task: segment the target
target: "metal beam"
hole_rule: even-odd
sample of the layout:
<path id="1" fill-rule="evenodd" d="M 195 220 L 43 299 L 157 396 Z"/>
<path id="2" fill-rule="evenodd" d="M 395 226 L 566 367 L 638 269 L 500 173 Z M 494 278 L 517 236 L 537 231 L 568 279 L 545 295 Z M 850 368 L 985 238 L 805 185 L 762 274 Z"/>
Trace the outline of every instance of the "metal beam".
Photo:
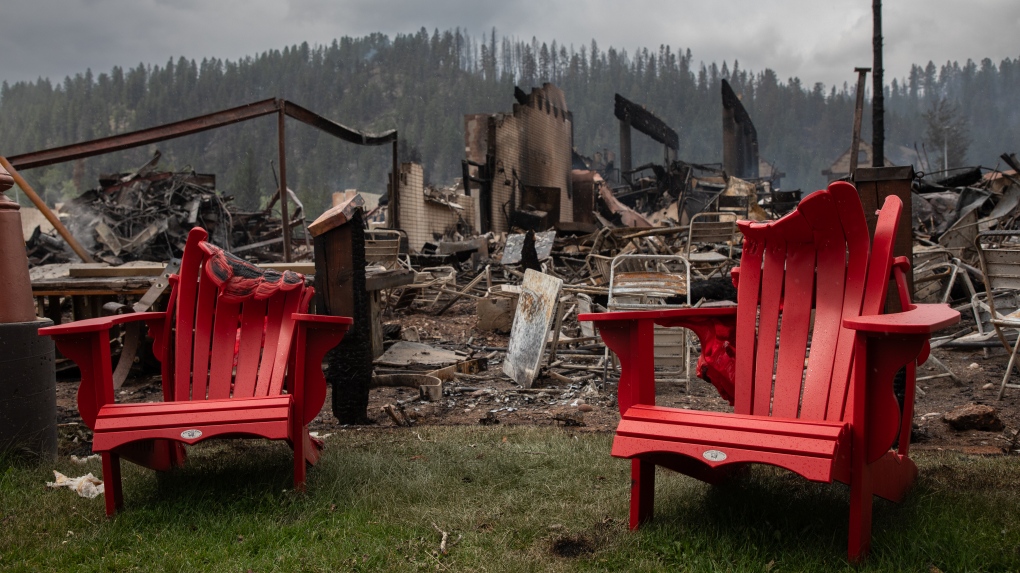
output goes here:
<path id="1" fill-rule="evenodd" d="M 286 171 L 285 121 L 284 106 L 282 106 L 278 113 L 278 149 L 280 176 L 280 188 L 278 191 L 280 197 L 283 245 L 283 252 L 284 262 L 291 262 L 291 238 L 288 202 Z"/>
<path id="2" fill-rule="evenodd" d="M 679 143 L 679 137 L 676 131 L 671 128 L 659 118 L 645 108 L 628 100 L 619 94 L 615 94 L 614 116 L 622 122 L 628 122 L 634 128 L 669 148 L 678 151 Z"/>
<path id="3" fill-rule="evenodd" d="M 286 115 L 338 138 L 355 144 L 367 146 L 378 146 L 397 141 L 397 130 L 392 130 L 379 134 L 365 133 L 345 126 L 321 116 L 292 102 L 285 100 L 278 100 Z"/>
<path id="4" fill-rule="evenodd" d="M 373 146 L 393 143 L 393 185 L 396 190 L 397 168 L 397 131 L 393 130 L 377 135 L 358 131 L 323 117 L 307 109 L 283 99 L 272 98 L 192 118 L 127 133 L 9 157 L 11 173 L 16 173 L 15 169 L 30 169 L 137 147 L 206 131 L 274 113 L 278 113 L 278 138 L 280 170 L 280 188 L 281 212 L 283 223 L 283 241 L 284 261 L 291 262 L 290 232 L 286 178 L 285 118 L 286 115 L 345 141 L 360 145 Z M 77 243 L 68 235 L 64 237 L 73 248 Z M 84 260 L 88 253 L 79 252 L 80 246 L 74 249 Z M 62 227 L 58 220 L 53 224 L 59 231 Z M 28 193 L 27 184 L 18 183 Z M 45 214 L 49 211 L 40 207 Z"/>
<path id="5" fill-rule="evenodd" d="M 118 135 L 8 157 L 11 164 L 19 169 L 30 169 L 137 147 L 201 132 L 283 111 L 288 116 L 346 141 L 361 145 L 374 146 L 396 141 L 397 131 L 393 130 L 377 135 L 361 132 L 332 121 L 284 99 L 272 98 L 192 118 Z"/>
<path id="6" fill-rule="evenodd" d="M 14 156 L 8 158 L 12 165 L 20 169 L 35 168 L 127 149 L 201 132 L 266 115 L 277 111 L 277 99 L 268 99 L 222 111 L 132 132 Z"/>

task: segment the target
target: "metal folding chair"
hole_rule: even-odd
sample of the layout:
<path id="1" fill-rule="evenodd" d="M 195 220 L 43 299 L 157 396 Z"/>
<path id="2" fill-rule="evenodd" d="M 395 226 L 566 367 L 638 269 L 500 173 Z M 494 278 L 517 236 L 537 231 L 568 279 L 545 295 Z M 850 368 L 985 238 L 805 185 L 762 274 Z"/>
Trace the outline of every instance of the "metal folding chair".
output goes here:
<path id="1" fill-rule="evenodd" d="M 950 252 L 942 247 L 916 249 L 913 253 L 913 301 L 921 303 L 948 303 L 957 278 L 960 278 L 969 291 L 971 299 L 977 293 L 966 271 L 961 272 L 961 262 Z M 932 353 L 925 366 L 941 371 L 940 373 L 916 377 L 917 382 L 943 377 L 950 377 L 955 383 L 960 381 L 953 371 Z M 932 343 L 932 349 L 937 348 L 939 343 Z M 918 387 L 918 393 L 923 396 L 923 391 Z"/>
<path id="2" fill-rule="evenodd" d="M 735 238 L 739 236 L 736 224 L 738 218 L 735 213 L 727 212 L 703 212 L 695 215 L 690 221 L 684 257 L 690 262 L 695 274 L 700 278 L 706 279 L 718 274 L 725 276 L 726 271 L 737 263 L 733 258 L 733 245 Z M 715 250 L 714 245 L 725 244 L 728 251 L 725 255 Z M 704 245 L 712 245 L 713 249 L 698 253 L 697 248 Z"/>
<path id="3" fill-rule="evenodd" d="M 1020 334 L 1020 243 L 1015 239 L 1020 239 L 1020 230 L 983 231 L 977 235 L 974 242 L 978 254 L 982 272 L 985 278 L 985 291 L 983 298 L 980 293 L 971 298 L 976 317 L 980 311 L 986 311 L 997 336 L 1010 355 L 998 396 L 1001 401 L 1006 388 L 1020 389 L 1020 383 L 1009 382 L 1020 346 L 1020 335 L 1011 347 L 1007 337 L 1008 330 L 1013 330 L 1016 334 Z"/>
<path id="4" fill-rule="evenodd" d="M 616 256 L 611 263 L 607 307 L 608 311 L 662 309 L 691 307 L 689 287 L 691 276 L 691 264 L 685 257 L 678 255 L 647 255 L 631 254 Z M 686 329 L 674 329 L 656 326 L 654 332 L 654 353 L 656 366 L 660 368 L 678 368 L 689 393 L 691 380 L 689 336 Z M 668 302 L 672 298 L 682 298 L 684 303 Z M 681 273 L 676 272 L 678 265 L 682 265 Z M 610 362 L 607 348 L 607 369 Z"/>

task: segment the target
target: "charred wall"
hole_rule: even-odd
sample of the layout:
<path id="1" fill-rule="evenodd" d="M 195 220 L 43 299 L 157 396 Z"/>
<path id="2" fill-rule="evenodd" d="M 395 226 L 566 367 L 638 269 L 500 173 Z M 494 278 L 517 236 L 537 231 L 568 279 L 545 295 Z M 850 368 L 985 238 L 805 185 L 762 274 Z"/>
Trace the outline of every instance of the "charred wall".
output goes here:
<path id="1" fill-rule="evenodd" d="M 566 104 L 562 90 L 547 82 L 540 88 L 535 88 L 514 104 L 512 113 L 488 115 L 487 129 L 482 129 L 479 115 L 470 115 L 465 118 L 466 158 L 481 164 L 491 158 L 492 174 L 490 218 L 492 232 L 509 231 L 507 219 L 512 210 L 520 206 L 523 186 L 559 189 L 559 222 L 573 222 L 573 208 L 571 180 L 572 156 L 572 118 Z M 484 152 L 480 150 L 484 133 Z"/>
<path id="2" fill-rule="evenodd" d="M 727 174 L 746 179 L 759 178 L 759 154 L 757 133 L 749 115 L 725 78 L 721 83 L 723 109 L 722 113 L 723 135 L 723 169 Z"/>
<path id="3" fill-rule="evenodd" d="M 456 229 L 458 223 L 467 223 L 472 229 L 477 229 L 475 222 L 474 198 L 463 195 L 439 195 L 425 188 L 422 165 L 415 163 L 402 163 L 400 171 L 399 185 L 400 219 L 400 228 L 407 234 L 409 248 L 415 251 L 420 251 L 425 243 L 436 240 Z"/>

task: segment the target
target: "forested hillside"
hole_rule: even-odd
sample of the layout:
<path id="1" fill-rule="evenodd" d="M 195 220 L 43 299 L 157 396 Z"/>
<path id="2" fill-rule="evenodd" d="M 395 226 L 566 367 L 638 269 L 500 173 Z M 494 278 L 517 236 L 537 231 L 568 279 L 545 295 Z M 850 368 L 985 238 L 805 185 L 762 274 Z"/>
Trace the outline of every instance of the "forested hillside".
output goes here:
<path id="1" fill-rule="evenodd" d="M 634 52 L 591 45 L 579 46 L 499 38 L 495 30 L 478 38 L 459 30 L 427 32 L 424 28 L 416 34 L 339 39 L 327 46 L 293 46 L 234 61 L 172 59 L 163 65 L 140 63 L 135 68 L 83 73 L 56 83 L 48 79 L 2 85 L 0 92 L 0 154 L 11 155 L 157 125 L 271 97 L 283 97 L 350 127 L 375 133 L 398 128 L 404 157 L 422 161 L 430 182 L 447 183 L 459 175 L 464 146 L 463 114 L 510 111 L 515 84 L 526 90 L 547 81 L 562 87 L 573 115 L 575 147 L 582 155 L 618 147 L 618 126 L 613 114 L 613 94 L 617 92 L 655 112 L 680 133 L 680 159 L 703 163 L 721 162 L 720 79 L 728 79 L 756 123 L 762 156 L 787 174 L 783 187 L 813 189 L 826 183 L 820 173 L 849 145 L 854 94 L 846 87 L 803 83 L 800 78 L 780 79 L 773 70 L 745 70 L 736 62 L 703 64 L 689 51 L 663 47 Z M 915 66 L 907 78 L 891 79 L 886 96 L 887 156 L 918 165 L 915 145 L 933 166 L 943 164 L 942 151 L 948 148 L 948 165 L 981 164 L 993 167 L 1003 151 L 1020 151 L 1020 105 L 1020 58 L 1003 60 Z M 134 151 L 111 154 L 82 162 L 27 171 L 26 175 L 53 201 L 94 186 L 99 173 L 130 169 L 144 162 L 156 147 L 163 152 L 162 166 L 216 173 L 220 189 L 248 208 L 257 205 L 274 187 L 270 162 L 275 158 L 276 118 L 268 117 Z M 374 193 L 384 192 L 390 148 L 360 148 L 293 121 L 288 124 L 288 182 L 314 214 L 326 204 L 329 192 L 350 187 Z M 635 165 L 662 158 L 659 145 L 635 135 Z M 866 112 L 864 136 L 870 141 L 870 112 Z M 852 70 L 847 70 L 847 84 L 856 82 Z"/>

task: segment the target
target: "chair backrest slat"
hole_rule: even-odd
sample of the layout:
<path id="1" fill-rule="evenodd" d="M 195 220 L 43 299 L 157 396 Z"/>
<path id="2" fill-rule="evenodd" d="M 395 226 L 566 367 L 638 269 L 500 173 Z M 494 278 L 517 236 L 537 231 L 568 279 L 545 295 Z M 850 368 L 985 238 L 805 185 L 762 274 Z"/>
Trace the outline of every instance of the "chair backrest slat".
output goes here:
<path id="1" fill-rule="evenodd" d="M 207 395 L 210 360 L 210 349 L 218 290 L 217 286 L 209 280 L 201 280 L 198 287 L 197 296 L 192 364 L 191 369 L 193 379 L 192 383 L 191 400 L 205 399 Z"/>
<path id="2" fill-rule="evenodd" d="M 836 206 L 845 239 L 847 258 L 845 286 L 843 298 L 843 317 L 860 316 L 865 287 L 865 276 L 867 272 L 870 249 L 870 239 L 859 196 L 852 185 L 841 183 L 833 185 L 832 198 Z M 830 420 L 842 420 L 846 409 L 846 401 L 851 378 L 854 347 L 856 333 L 840 324 L 825 419 Z"/>
<path id="3" fill-rule="evenodd" d="M 189 400 L 191 393 L 191 373 L 195 315 L 199 270 L 204 256 L 198 245 L 205 237 L 189 234 L 180 267 L 180 279 L 177 284 L 176 319 L 175 324 L 173 394 L 174 400 Z"/>
<path id="4" fill-rule="evenodd" d="M 842 420 L 852 377 L 854 332 L 842 326 L 843 318 L 880 313 L 884 304 L 892 265 L 892 247 L 902 204 L 896 198 L 888 199 L 879 217 L 873 248 L 870 243 L 865 218 L 856 190 L 849 184 L 837 183 L 804 199 L 793 212 L 776 221 L 761 223 L 740 222 L 739 226 L 745 237 L 739 273 L 734 404 L 736 413 L 789 418 Z"/>
<path id="5" fill-rule="evenodd" d="M 279 329 L 279 336 L 275 350 L 274 363 L 268 391 L 268 395 L 277 395 L 283 391 L 288 357 L 294 334 L 294 328 L 295 324 L 293 320 L 284 320 Z M 306 308 L 308 304 L 308 298 L 304 292 L 295 291 L 288 293 L 283 305 L 284 310 L 283 316 L 288 317 L 302 308 Z"/>
<path id="6" fill-rule="evenodd" d="M 170 305 L 173 337 L 164 357 L 165 394 L 177 401 L 257 397 L 277 395 L 283 391 L 288 369 L 288 358 L 294 331 L 293 315 L 307 309 L 311 292 L 299 275 L 269 275 L 205 242 L 207 234 L 200 229 L 193 229 L 189 235 Z"/>
<path id="7" fill-rule="evenodd" d="M 789 241 L 786 274 L 784 285 L 784 298 L 779 343 L 779 356 L 776 368 L 776 377 L 772 411 L 773 416 L 796 419 L 799 407 L 808 337 L 810 328 L 815 269 L 815 244 Z"/>
<path id="8" fill-rule="evenodd" d="M 267 312 L 264 329 L 265 333 L 258 373 L 253 395 L 257 397 L 267 396 L 269 389 L 274 367 L 276 363 L 276 351 L 280 336 L 280 328 L 283 318 L 284 304 L 267 305 Z"/>
<path id="9" fill-rule="evenodd" d="M 232 397 L 251 397 L 255 395 L 256 378 L 261 356 L 265 328 L 267 304 L 266 300 L 257 300 L 253 298 L 245 301 L 242 305 L 241 323 L 238 338 L 237 362 Z"/>
<path id="10" fill-rule="evenodd" d="M 225 300 L 220 300 L 217 305 L 212 344 L 212 356 L 218 358 L 211 361 L 208 399 L 225 399 L 230 397 L 232 383 L 235 351 L 240 318 L 241 304 L 237 302 Z"/>
<path id="11" fill-rule="evenodd" d="M 734 401 L 734 409 L 736 413 L 746 415 L 751 414 L 753 409 L 755 358 L 757 354 L 758 339 L 756 329 L 743 327 L 743 325 L 754 324 L 757 320 L 759 299 L 761 294 L 762 274 L 762 263 L 764 256 L 764 242 L 747 235 L 743 244 L 737 301 L 737 319 L 736 348 L 741 349 L 736 355 Z M 751 224 L 743 221 L 741 225 L 742 230 Z"/>
<path id="12" fill-rule="evenodd" d="M 838 325 L 842 317 L 846 283 L 847 261 L 847 245 L 836 207 L 831 195 L 803 206 L 802 210 L 813 227 L 817 249 L 815 296 L 815 325 Z M 832 388 L 836 354 L 841 329 L 824 327 L 812 329 L 812 341 L 802 398 L 800 417 L 807 419 L 825 419 L 830 392 Z"/>
<path id="13" fill-rule="evenodd" d="M 770 410 L 775 357 L 775 342 L 777 338 L 779 315 L 781 307 L 784 269 L 786 260 L 786 245 L 784 241 L 766 241 L 764 267 L 762 276 L 761 299 L 758 330 L 758 350 L 754 373 L 754 393 L 752 415 L 769 415 Z"/>

